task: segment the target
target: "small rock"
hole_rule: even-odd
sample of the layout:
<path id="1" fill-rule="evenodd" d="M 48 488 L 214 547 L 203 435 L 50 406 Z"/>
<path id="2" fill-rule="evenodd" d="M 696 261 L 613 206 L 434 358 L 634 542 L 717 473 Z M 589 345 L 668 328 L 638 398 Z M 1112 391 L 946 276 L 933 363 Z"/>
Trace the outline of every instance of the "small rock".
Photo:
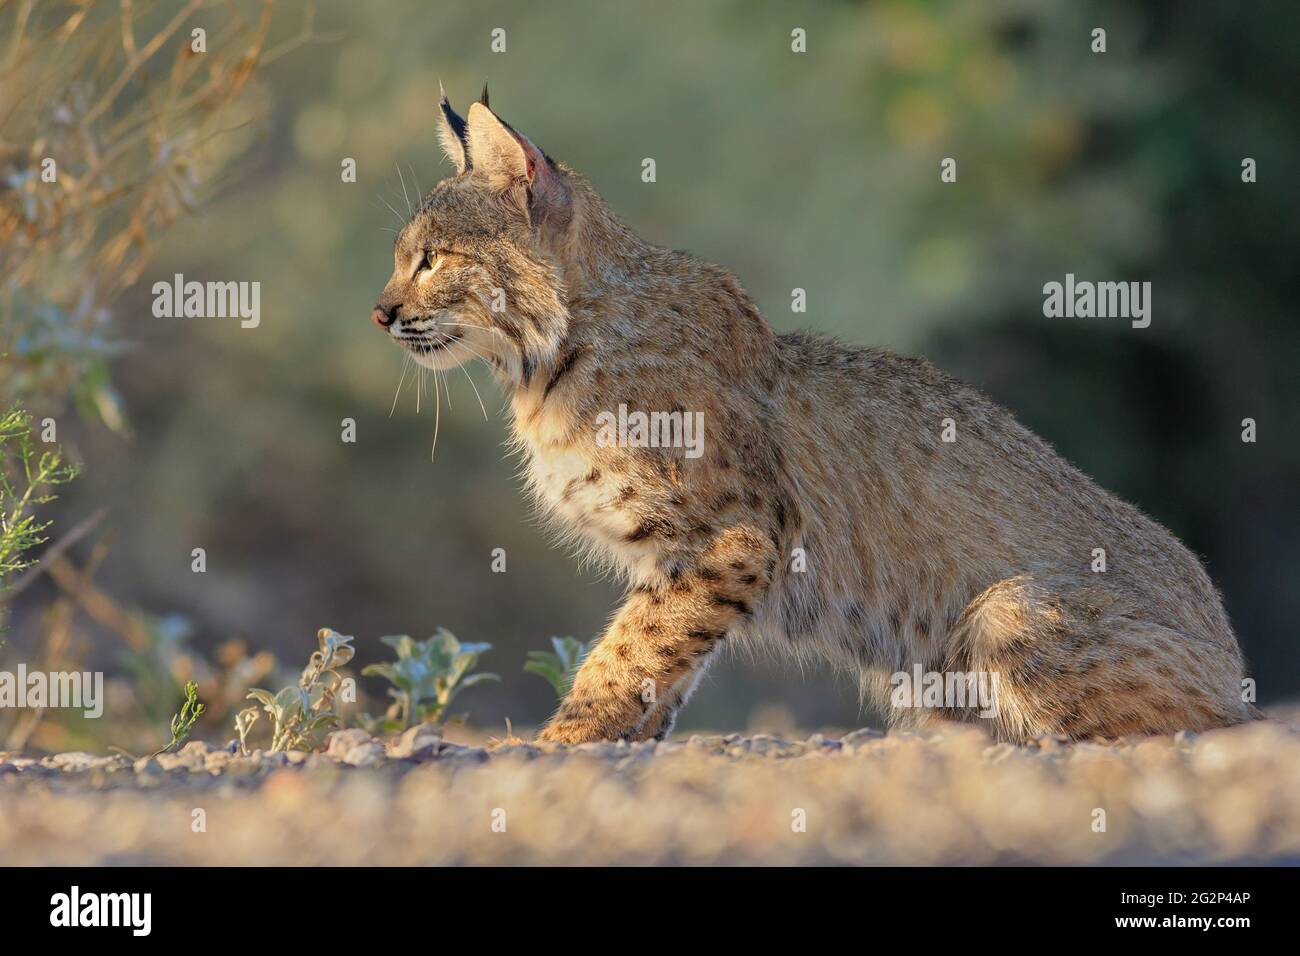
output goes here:
<path id="1" fill-rule="evenodd" d="M 442 744 L 441 736 L 428 725 L 418 725 L 403 732 L 388 748 L 389 756 L 400 759 L 423 759 L 436 756 Z"/>
<path id="2" fill-rule="evenodd" d="M 528 760 L 535 759 L 543 753 L 541 749 L 533 745 L 525 743 L 523 744 L 508 744 L 496 746 L 492 752 L 494 756 L 518 757 Z"/>
<path id="3" fill-rule="evenodd" d="M 217 750 L 207 754 L 204 761 L 204 769 L 213 773 L 219 773 L 227 767 L 233 758 L 234 755 L 224 750 Z"/>
<path id="4" fill-rule="evenodd" d="M 353 728 L 334 732 L 329 735 L 326 752 L 327 755 L 338 760 L 344 760 L 347 754 L 354 748 L 366 743 L 375 741 L 370 734 L 358 728 Z"/>
<path id="5" fill-rule="evenodd" d="M 863 728 L 844 735 L 841 739 L 842 747 L 852 749 L 883 738 L 883 732 L 870 728 Z"/>
<path id="6" fill-rule="evenodd" d="M 156 758 L 163 769 L 168 770 L 182 769 L 192 771 L 199 771 L 205 769 L 205 762 L 207 754 L 206 749 L 202 751 L 184 749 L 180 752 L 159 754 Z"/>
<path id="7" fill-rule="evenodd" d="M 449 744 L 444 743 L 439 752 L 439 760 L 451 760 L 471 764 L 484 763 L 490 759 L 488 751 L 482 748 Z"/>
<path id="8" fill-rule="evenodd" d="M 83 752 L 68 752 L 51 755 L 44 761 L 45 765 L 67 772 L 84 772 L 94 767 L 99 759 L 91 754 Z"/>
<path id="9" fill-rule="evenodd" d="M 1038 738 L 1038 747 L 1041 753 L 1046 753 L 1061 752 L 1071 741 L 1069 737 L 1062 735 Z"/>
<path id="10" fill-rule="evenodd" d="M 615 751 L 615 747 L 614 743 L 601 741 L 602 742 L 588 742 L 575 745 L 570 748 L 573 752 L 588 754 L 599 757 L 610 757 L 614 755 Z"/>
<path id="11" fill-rule="evenodd" d="M 795 756 L 803 752 L 803 745 L 786 741 L 771 735 L 761 734 L 752 738 L 750 742 L 750 752 L 756 754 L 768 757 L 782 757 Z"/>
<path id="12" fill-rule="evenodd" d="M 342 762 L 350 766 L 359 767 L 369 767 L 378 765 L 384 761 L 386 754 L 384 746 L 380 741 L 371 739 L 351 747 L 342 758 Z"/>
<path id="13" fill-rule="evenodd" d="M 255 751 L 253 755 L 245 756 L 236 756 L 228 763 L 225 772 L 228 777 L 242 777 L 255 775 L 258 771 L 260 765 L 255 755 L 260 752 Z"/>
<path id="14" fill-rule="evenodd" d="M 161 775 L 165 770 L 154 756 L 146 756 L 138 759 L 134 762 L 133 767 L 135 773 L 148 776 Z"/>

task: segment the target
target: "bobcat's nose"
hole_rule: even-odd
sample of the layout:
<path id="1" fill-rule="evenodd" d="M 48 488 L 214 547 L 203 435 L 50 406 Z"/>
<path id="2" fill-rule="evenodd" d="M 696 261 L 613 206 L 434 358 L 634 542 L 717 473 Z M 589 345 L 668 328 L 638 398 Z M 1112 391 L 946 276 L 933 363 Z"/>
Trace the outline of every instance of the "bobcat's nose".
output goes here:
<path id="1" fill-rule="evenodd" d="M 372 319 L 379 328 L 386 330 L 395 320 L 398 307 L 393 307 L 391 311 L 386 309 L 381 305 L 377 303 L 372 312 Z"/>

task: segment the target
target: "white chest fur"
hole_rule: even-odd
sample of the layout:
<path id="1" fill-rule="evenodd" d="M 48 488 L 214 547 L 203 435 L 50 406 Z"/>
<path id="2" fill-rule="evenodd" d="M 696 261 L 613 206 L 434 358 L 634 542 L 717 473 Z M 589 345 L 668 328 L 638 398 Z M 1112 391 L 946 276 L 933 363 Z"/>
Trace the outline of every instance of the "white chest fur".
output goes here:
<path id="1" fill-rule="evenodd" d="M 526 439 L 524 443 L 528 461 L 528 482 L 540 503 L 564 535 L 579 541 L 596 552 L 594 556 L 631 574 L 641 563 L 647 550 L 646 545 L 629 543 L 626 539 L 638 524 L 636 512 L 621 502 L 618 482 L 602 465 L 599 449 L 581 442 L 564 446 L 539 446 Z"/>

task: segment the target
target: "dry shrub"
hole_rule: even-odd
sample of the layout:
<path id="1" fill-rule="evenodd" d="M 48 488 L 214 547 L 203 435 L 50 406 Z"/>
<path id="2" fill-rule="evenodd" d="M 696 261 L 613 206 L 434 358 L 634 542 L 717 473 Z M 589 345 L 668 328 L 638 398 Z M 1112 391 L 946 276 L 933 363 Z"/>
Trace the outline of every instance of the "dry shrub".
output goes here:
<path id="1" fill-rule="evenodd" d="M 19 398 L 51 402 L 74 396 L 111 426 L 120 427 L 121 420 L 104 365 L 115 349 L 107 309 L 140 275 L 164 231 L 181 216 L 194 210 L 247 139 L 229 135 L 263 113 L 263 98 L 254 81 L 256 70 L 294 47 L 315 39 L 311 6 L 296 34 L 271 45 L 273 3 L 189 1 L 182 5 L 124 0 L 0 2 L 0 155 L 0 383 L 0 406 Z M 204 28 L 206 52 L 193 52 L 191 30 Z M 54 160 L 54 182 L 42 180 L 42 162 Z"/>

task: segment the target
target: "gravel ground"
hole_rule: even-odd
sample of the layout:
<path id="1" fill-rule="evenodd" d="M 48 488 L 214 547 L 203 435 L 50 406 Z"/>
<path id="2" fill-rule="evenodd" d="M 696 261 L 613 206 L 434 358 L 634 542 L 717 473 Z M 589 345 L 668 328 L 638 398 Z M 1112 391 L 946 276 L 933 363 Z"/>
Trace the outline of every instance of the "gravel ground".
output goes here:
<path id="1" fill-rule="evenodd" d="M 450 743 L 420 727 L 387 744 L 354 729 L 333 734 L 326 753 L 240 755 L 192 742 L 175 754 L 137 760 L 72 753 L 36 759 L 0 753 L 0 864 L 356 865 L 361 864 L 896 864 L 1300 862 L 1300 712 L 1208 733 L 1071 745 L 1048 738 L 1020 748 L 991 742 L 980 730 L 954 727 L 926 736 L 865 731 L 793 742 L 770 736 L 695 736 L 663 743 L 539 747 L 520 743 L 479 747 Z"/>

